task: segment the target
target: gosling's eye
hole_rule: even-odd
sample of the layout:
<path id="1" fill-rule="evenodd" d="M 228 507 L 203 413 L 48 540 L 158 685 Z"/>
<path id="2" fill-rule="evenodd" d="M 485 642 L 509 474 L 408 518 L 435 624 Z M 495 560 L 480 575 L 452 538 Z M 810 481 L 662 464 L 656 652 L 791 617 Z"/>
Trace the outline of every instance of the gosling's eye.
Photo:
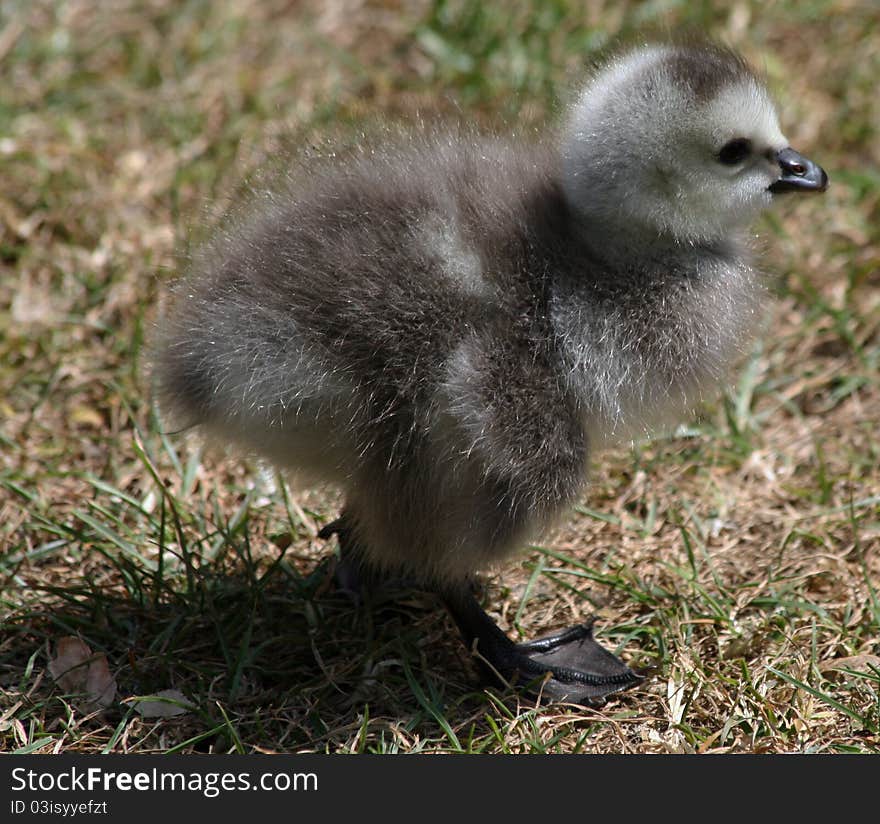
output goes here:
<path id="1" fill-rule="evenodd" d="M 725 144 L 718 153 L 718 161 L 726 165 L 735 165 L 745 160 L 751 151 L 751 144 L 749 140 L 744 138 L 736 138 Z"/>

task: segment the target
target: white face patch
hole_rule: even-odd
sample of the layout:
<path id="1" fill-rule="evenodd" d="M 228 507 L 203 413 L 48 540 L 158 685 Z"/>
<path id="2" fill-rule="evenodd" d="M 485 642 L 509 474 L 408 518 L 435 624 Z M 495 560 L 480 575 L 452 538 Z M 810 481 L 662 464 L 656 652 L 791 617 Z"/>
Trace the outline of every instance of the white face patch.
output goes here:
<path id="1" fill-rule="evenodd" d="M 750 82 L 723 88 L 705 108 L 705 117 L 718 148 L 728 141 L 735 138 L 747 138 L 758 148 L 766 148 L 778 151 L 787 146 L 789 142 L 781 132 L 775 107 L 766 90 L 756 83 Z"/>

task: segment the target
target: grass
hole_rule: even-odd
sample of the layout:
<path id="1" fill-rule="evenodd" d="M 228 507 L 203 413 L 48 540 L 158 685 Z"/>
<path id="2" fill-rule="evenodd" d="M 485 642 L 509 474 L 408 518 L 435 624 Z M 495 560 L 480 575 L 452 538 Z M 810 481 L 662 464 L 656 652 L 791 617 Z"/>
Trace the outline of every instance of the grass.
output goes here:
<path id="1" fill-rule="evenodd" d="M 199 0 L 70 4 L 10 1 L 0 11 L 0 166 L 0 661 L 0 750 L 25 752 L 879 752 L 880 748 L 880 168 L 876 79 L 880 66 L 880 12 L 849 0 L 715 3 L 483 3 L 461 0 L 215 3 Z M 602 640 L 649 675 L 643 685 L 597 709 L 526 705 L 513 693 L 481 687 L 446 615 L 429 596 L 388 592 L 357 610 L 333 589 L 327 548 L 314 535 L 340 505 L 333 492 L 290 488 L 273 471 L 237 457 L 206 453 L 195 438 L 162 434 L 150 404 L 145 345 L 180 257 L 234 195 L 240 180 L 293 142 L 351 129 L 371 117 L 453 116 L 531 128 L 553 118 L 584 65 L 617 40 L 684 29 L 703 31 L 734 44 L 767 71 L 791 142 L 824 164 L 833 180 L 827 195 L 775 211 L 759 226 L 776 291 L 762 337 L 722 398 L 673 435 L 597 458 L 585 499 L 558 530 L 486 580 L 486 602 L 504 628 L 523 637 L 597 613 Z M 95 713 L 54 684 L 47 667 L 57 641 L 70 634 L 106 656 L 118 685 L 117 702 Z M 172 718 L 143 718 L 129 699 L 179 689 L 194 709 Z"/>

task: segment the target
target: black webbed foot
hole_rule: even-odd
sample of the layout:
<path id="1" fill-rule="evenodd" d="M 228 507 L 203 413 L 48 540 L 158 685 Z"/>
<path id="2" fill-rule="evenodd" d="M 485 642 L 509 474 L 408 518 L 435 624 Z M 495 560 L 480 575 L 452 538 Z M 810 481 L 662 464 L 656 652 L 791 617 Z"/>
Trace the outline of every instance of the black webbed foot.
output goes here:
<path id="1" fill-rule="evenodd" d="M 594 640 L 591 622 L 534 641 L 518 644 L 511 641 L 482 609 L 471 593 L 457 591 L 446 595 L 446 603 L 468 646 L 477 654 L 484 668 L 501 681 L 524 686 L 530 692 L 551 700 L 591 705 L 601 704 L 608 695 L 628 689 L 643 679 Z"/>
<path id="2" fill-rule="evenodd" d="M 601 704 L 606 696 L 632 687 L 643 679 L 620 660 L 593 639 L 592 620 L 554 635 L 515 645 L 523 657 L 516 666 L 523 677 L 528 677 L 530 669 L 537 677 L 544 679 L 549 671 L 552 675 L 541 683 L 540 692 L 550 699 L 585 704 Z"/>

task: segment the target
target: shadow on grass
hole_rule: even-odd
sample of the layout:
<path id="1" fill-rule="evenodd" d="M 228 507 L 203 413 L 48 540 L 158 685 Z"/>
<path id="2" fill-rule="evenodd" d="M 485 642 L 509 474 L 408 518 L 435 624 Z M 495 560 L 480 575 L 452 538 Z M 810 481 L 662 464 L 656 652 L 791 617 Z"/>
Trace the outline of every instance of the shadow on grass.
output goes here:
<path id="1" fill-rule="evenodd" d="M 374 592 L 361 605 L 333 588 L 331 562 L 324 561 L 309 576 L 286 575 L 280 565 L 256 584 L 249 572 L 205 572 L 185 595 L 163 588 L 161 598 L 154 601 L 92 583 L 40 588 L 38 597 L 6 619 L 0 647 L 0 671 L 4 690 L 24 701 L 28 720 L 50 736 L 59 732 L 100 739 L 103 749 L 125 737 L 128 751 L 173 750 L 212 752 L 268 750 L 368 751 L 394 749 L 401 736 L 455 749 L 468 748 L 451 729 L 472 720 L 488 702 L 499 709 L 484 691 L 439 601 L 428 595 L 406 591 Z M 83 704 L 74 696 L 63 696 L 47 673 L 40 679 L 59 639 L 74 634 L 107 657 L 118 687 L 116 704 L 71 730 L 71 708 Z M 140 719 L 125 699 L 169 689 L 180 690 L 195 707 L 191 713 L 162 721 Z"/>

